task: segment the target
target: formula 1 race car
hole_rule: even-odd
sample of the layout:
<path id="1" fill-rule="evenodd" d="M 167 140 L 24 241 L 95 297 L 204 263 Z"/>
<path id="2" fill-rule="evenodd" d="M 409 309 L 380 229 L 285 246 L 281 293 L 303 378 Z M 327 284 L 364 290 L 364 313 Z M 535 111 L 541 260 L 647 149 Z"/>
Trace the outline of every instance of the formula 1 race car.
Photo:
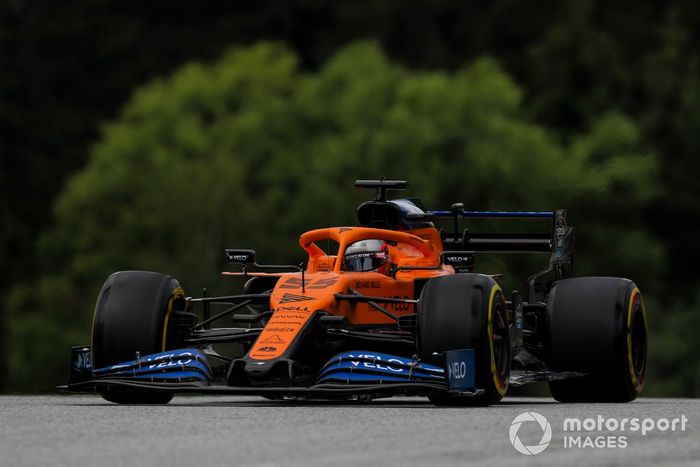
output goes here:
<path id="1" fill-rule="evenodd" d="M 439 405 L 489 405 L 499 402 L 510 387 L 545 380 L 557 401 L 631 401 L 639 395 L 645 380 L 647 348 L 646 316 L 641 293 L 631 280 L 611 277 L 572 277 L 574 228 L 567 225 L 565 211 L 529 212 L 466 211 L 460 202 L 443 211 L 425 211 L 417 198 L 387 200 L 387 191 L 407 188 L 407 181 L 357 180 L 355 186 L 377 190 L 375 199 L 361 204 L 357 210 L 357 226 L 317 229 L 302 234 L 299 243 L 309 257 L 305 267 L 258 265 L 253 249 L 226 249 L 226 261 L 239 265 L 243 271 L 222 273 L 246 278 L 242 293 L 228 296 L 188 298 L 176 279 L 164 274 L 140 271 L 115 272 L 104 283 L 95 307 L 91 346 L 73 347 L 70 383 L 58 389 L 73 392 L 95 392 L 115 403 L 166 403 L 177 393 L 260 395 L 270 399 L 367 399 L 397 395 L 422 395 Z M 497 282 L 498 276 L 473 272 L 476 255 L 485 252 L 511 253 L 538 252 L 549 254 L 549 267 L 527 279 L 527 297 L 515 290 L 507 296 Z M 547 234 L 474 234 L 460 228 L 460 221 L 481 218 L 546 220 Z M 441 219 L 452 220 L 449 230 L 438 229 L 434 224 Z M 325 244 L 338 248 L 324 252 Z"/>

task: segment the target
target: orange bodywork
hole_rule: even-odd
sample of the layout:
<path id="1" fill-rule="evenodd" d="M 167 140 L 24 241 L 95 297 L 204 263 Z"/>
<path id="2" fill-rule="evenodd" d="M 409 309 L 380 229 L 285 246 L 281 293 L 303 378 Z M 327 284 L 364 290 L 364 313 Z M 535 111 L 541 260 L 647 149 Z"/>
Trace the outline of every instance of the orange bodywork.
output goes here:
<path id="1" fill-rule="evenodd" d="M 267 324 L 248 354 L 251 359 L 268 360 L 280 357 L 286 351 L 314 313 L 319 310 L 338 316 L 345 316 L 350 323 L 357 325 L 378 325 L 396 323 L 392 319 L 368 304 L 335 299 L 335 294 L 350 294 L 352 289 L 363 295 L 390 298 L 415 299 L 414 284 L 416 279 L 433 277 L 454 273 L 453 267 L 441 264 L 440 256 L 443 249 L 438 231 L 433 227 L 408 231 L 399 231 L 360 227 L 339 227 L 313 230 L 305 233 L 300 237 L 300 244 L 309 255 L 303 286 L 301 273 L 274 274 L 280 277 L 271 295 L 270 306 L 273 312 Z M 343 270 L 343 254 L 348 245 L 366 239 L 382 239 L 389 243 L 390 260 L 396 270 L 395 277 L 375 272 L 351 272 Z M 387 310 L 398 316 L 415 313 L 414 305 L 409 303 L 392 303 L 385 306 Z M 338 243 L 338 256 L 330 256 L 317 245 L 320 241 L 331 240 Z M 409 269 L 413 267 L 434 269 Z"/>

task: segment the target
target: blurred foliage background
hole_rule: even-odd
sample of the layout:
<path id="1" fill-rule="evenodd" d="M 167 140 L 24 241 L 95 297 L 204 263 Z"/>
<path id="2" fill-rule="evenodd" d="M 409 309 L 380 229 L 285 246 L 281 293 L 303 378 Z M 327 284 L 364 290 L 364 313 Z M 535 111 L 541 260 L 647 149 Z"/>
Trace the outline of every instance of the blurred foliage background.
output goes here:
<path id="1" fill-rule="evenodd" d="M 651 361 L 646 395 L 700 396 L 700 342 L 694 337 L 700 323 L 699 261 L 700 193 L 696 179 L 700 163 L 700 4 L 687 1 L 639 1 L 633 10 L 623 1 L 536 2 L 360 1 L 225 1 L 60 2 L 16 0 L 0 4 L 0 172 L 2 229 L 0 233 L 0 352 L 0 384 L 5 392 L 49 391 L 67 378 L 69 346 L 88 342 L 94 300 L 105 277 L 117 269 L 149 269 L 177 276 L 190 294 L 227 292 L 239 284 L 219 278 L 224 247 L 253 247 L 266 262 L 303 261 L 296 239 L 302 231 L 322 226 L 354 223 L 354 208 L 370 195 L 351 188 L 354 178 L 405 178 L 429 207 L 439 209 L 459 200 L 471 209 L 569 210 L 569 221 L 577 227 L 576 273 L 632 277 L 645 293 L 651 336 Z M 491 258 L 480 264 L 484 272 L 504 272 L 507 287 L 517 287 L 546 260 Z"/>

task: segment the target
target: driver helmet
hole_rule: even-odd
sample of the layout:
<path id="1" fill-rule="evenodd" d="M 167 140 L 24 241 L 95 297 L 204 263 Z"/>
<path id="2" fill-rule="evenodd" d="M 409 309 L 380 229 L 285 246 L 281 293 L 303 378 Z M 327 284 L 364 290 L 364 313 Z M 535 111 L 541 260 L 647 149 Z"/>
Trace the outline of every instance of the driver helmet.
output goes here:
<path id="1" fill-rule="evenodd" d="M 345 271 L 360 272 L 376 271 L 385 274 L 388 268 L 390 256 L 387 244 L 384 240 L 372 239 L 355 242 L 346 249 L 344 256 Z"/>

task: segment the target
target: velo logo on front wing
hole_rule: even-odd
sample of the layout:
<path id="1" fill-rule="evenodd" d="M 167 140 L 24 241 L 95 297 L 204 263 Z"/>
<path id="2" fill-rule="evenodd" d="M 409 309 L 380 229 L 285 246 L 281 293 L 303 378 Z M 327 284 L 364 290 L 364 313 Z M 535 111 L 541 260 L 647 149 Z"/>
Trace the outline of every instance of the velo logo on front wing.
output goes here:
<path id="1" fill-rule="evenodd" d="M 540 453 L 548 447 L 551 441 L 552 435 L 551 425 L 545 417 L 536 412 L 525 412 L 518 415 L 511 424 L 509 432 L 509 436 L 511 443 L 516 450 L 523 454 L 530 455 L 535 455 Z M 534 445 L 524 445 L 519 436 L 519 432 L 523 424 L 532 424 L 540 427 L 542 434 L 540 441 Z"/>

